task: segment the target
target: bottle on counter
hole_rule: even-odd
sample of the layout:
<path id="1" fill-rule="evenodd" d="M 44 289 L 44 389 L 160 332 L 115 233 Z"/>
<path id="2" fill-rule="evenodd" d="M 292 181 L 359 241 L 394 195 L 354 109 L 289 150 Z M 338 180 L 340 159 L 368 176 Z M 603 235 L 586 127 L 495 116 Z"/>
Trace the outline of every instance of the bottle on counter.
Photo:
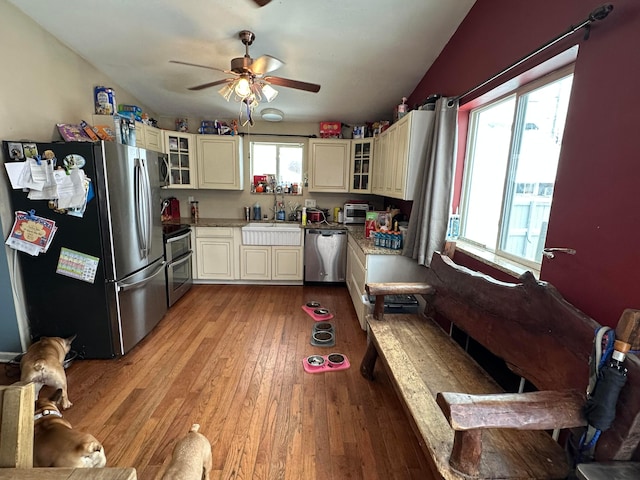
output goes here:
<path id="1" fill-rule="evenodd" d="M 302 220 L 301 222 L 303 226 L 305 226 L 307 222 L 307 211 L 306 207 L 303 207 L 302 210 Z"/>
<path id="2" fill-rule="evenodd" d="M 199 203 L 198 201 L 195 201 L 191 202 L 191 220 L 196 223 L 199 219 Z"/>
<path id="3" fill-rule="evenodd" d="M 261 208 L 260 204 L 257 201 L 253 206 L 253 212 L 254 220 L 259 221 L 262 219 Z"/>

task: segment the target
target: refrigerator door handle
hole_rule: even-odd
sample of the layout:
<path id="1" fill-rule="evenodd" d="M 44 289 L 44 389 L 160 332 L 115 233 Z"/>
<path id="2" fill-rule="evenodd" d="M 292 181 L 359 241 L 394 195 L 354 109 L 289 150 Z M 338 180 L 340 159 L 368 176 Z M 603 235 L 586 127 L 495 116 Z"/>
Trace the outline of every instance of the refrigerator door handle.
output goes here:
<path id="1" fill-rule="evenodd" d="M 136 160 L 135 175 L 136 173 L 135 186 L 136 191 L 135 193 L 136 203 L 138 207 L 136 210 L 136 219 L 138 235 L 138 240 L 141 256 L 146 257 L 150 254 L 151 247 L 152 222 L 151 213 L 151 191 L 148 173 L 144 160 L 138 158 Z"/>
<path id="2" fill-rule="evenodd" d="M 162 261 L 161 263 L 151 275 L 139 281 L 131 283 L 117 282 L 116 285 L 116 291 L 121 292 L 141 287 L 145 285 L 155 278 L 159 274 L 164 272 L 166 262 Z"/>

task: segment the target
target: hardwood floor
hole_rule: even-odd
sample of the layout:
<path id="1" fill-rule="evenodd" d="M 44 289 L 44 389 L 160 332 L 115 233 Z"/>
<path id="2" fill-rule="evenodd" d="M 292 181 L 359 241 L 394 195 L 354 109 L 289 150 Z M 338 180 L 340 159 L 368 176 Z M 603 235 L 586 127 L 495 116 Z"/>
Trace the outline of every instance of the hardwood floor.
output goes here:
<path id="1" fill-rule="evenodd" d="M 377 380 L 371 384 L 359 375 L 359 364 L 366 347 L 366 335 L 360 328 L 345 287 L 325 286 L 294 287 L 235 285 L 196 285 L 170 311 L 152 333 L 126 356 L 113 360 L 77 360 L 67 370 L 70 400 L 75 404 L 63 414 L 75 428 L 92 433 L 104 443 L 109 466 L 134 466 L 141 480 L 161 478 L 176 439 L 186 433 L 193 422 L 201 424 L 201 432 L 211 441 L 213 453 L 212 479 L 336 479 L 422 479 L 434 478 L 383 368 L 377 367 Z M 309 343 L 314 322 L 300 307 L 314 299 L 335 313 L 336 347 L 315 347 Z M 352 367 L 343 371 L 309 374 L 303 370 L 302 359 L 311 354 L 327 354 L 333 352 L 345 353 Z M 17 380 L 0 373 L 3 384 Z"/>

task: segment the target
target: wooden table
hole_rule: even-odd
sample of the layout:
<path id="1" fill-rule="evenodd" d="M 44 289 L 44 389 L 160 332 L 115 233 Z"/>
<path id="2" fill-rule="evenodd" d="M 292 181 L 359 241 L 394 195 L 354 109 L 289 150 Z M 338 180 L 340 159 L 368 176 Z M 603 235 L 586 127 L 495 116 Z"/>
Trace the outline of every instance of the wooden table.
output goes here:
<path id="1" fill-rule="evenodd" d="M 35 468 L 23 469 L 7 468 L 0 468 L 0 480 L 84 480 L 137 480 L 136 468 Z"/>

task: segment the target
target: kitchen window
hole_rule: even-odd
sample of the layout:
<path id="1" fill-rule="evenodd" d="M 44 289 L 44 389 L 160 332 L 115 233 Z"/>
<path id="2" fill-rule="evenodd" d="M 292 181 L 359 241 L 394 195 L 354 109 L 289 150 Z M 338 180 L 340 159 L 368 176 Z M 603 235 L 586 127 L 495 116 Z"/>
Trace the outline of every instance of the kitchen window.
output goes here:
<path id="1" fill-rule="evenodd" d="M 507 95 L 470 111 L 461 207 L 461 240 L 485 251 L 523 266 L 539 270 L 545 241 L 573 76 L 573 68 L 566 68 L 519 88 Z"/>
<path id="2" fill-rule="evenodd" d="M 250 146 L 251 152 L 251 168 L 252 180 L 254 175 L 275 175 L 277 185 L 290 187 L 296 184 L 301 184 L 302 178 L 303 144 L 297 143 L 273 143 L 251 142 Z"/>

